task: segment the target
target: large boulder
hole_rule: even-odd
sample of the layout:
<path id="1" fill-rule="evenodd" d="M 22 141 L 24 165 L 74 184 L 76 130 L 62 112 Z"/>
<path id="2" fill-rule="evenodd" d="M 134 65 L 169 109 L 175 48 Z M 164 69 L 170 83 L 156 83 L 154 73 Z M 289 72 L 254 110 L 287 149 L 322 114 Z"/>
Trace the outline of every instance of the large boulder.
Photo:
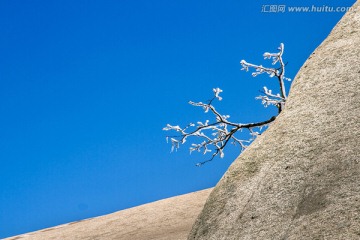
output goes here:
<path id="1" fill-rule="evenodd" d="M 231 166 L 212 192 L 194 225 L 188 239 L 220 240 L 263 239 L 279 240 L 292 239 L 342 239 L 347 240 L 360 239 L 360 92 L 360 5 L 359 0 L 336 26 L 322 44 L 312 53 L 295 78 L 285 109 L 265 133 L 258 137 L 248 149 L 242 153 Z"/>
<path id="2" fill-rule="evenodd" d="M 86 239 L 91 240 L 149 240 L 153 239 L 160 240 L 182 240 L 186 238 L 197 216 L 200 212 L 211 189 L 204 190 L 162 200 L 98 217 L 61 225 L 54 227 L 9 238 L 5 240 L 75 240 L 79 239 L 84 240 Z"/>

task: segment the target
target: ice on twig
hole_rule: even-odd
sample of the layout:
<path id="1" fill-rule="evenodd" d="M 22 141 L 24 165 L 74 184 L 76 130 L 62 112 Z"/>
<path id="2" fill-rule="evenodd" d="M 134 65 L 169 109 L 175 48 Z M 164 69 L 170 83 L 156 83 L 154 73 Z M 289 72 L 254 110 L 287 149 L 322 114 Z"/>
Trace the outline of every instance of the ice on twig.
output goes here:
<path id="1" fill-rule="evenodd" d="M 223 98 L 219 96 L 220 93 L 224 91 L 219 88 L 214 88 L 213 91 L 215 95 L 215 96 L 220 102 L 222 99 Z"/>
<path id="2" fill-rule="evenodd" d="M 207 162 L 212 161 L 217 156 L 224 157 L 224 149 L 229 142 L 235 145 L 239 145 L 242 151 L 263 131 L 263 127 L 268 126 L 271 122 L 275 120 L 275 116 L 263 122 L 250 123 L 244 124 L 229 121 L 230 115 L 222 114 L 212 105 L 213 100 L 222 100 L 220 94 L 224 91 L 219 88 L 213 88 L 214 97 L 210 100 L 206 102 L 198 102 L 188 101 L 192 106 L 201 107 L 205 112 L 209 112 L 213 114 L 215 121 L 204 120 L 206 121 L 197 121 L 196 124 L 192 123 L 183 128 L 178 125 L 172 125 L 168 124 L 162 129 L 168 131 L 172 130 L 178 132 L 179 136 L 171 137 L 170 140 L 172 145 L 171 151 L 177 150 L 181 144 L 185 144 L 189 137 L 195 137 L 200 140 L 196 143 L 192 143 L 189 149 L 191 153 L 195 151 L 205 154 L 212 152 L 211 158 L 203 162 L 198 163 L 197 166 L 201 166 Z M 273 53 L 265 52 L 263 55 L 264 59 L 268 59 L 272 60 L 272 65 L 279 63 L 281 67 L 266 67 L 260 65 L 249 63 L 244 60 L 239 61 L 243 70 L 248 71 L 250 68 L 255 70 L 251 75 L 255 77 L 261 74 L 266 73 L 270 77 L 277 77 L 280 88 L 280 93 L 275 93 L 264 85 L 262 94 L 255 99 L 260 99 L 265 108 L 271 105 L 278 107 L 279 112 L 283 109 L 286 99 L 286 94 L 283 80 L 291 81 L 290 78 L 285 77 L 285 65 L 282 58 L 284 46 L 281 42 L 277 53 Z M 240 139 L 236 134 L 243 131 L 241 130 L 246 129 L 250 132 L 250 138 L 246 140 Z M 167 136 L 167 142 L 169 139 Z"/>

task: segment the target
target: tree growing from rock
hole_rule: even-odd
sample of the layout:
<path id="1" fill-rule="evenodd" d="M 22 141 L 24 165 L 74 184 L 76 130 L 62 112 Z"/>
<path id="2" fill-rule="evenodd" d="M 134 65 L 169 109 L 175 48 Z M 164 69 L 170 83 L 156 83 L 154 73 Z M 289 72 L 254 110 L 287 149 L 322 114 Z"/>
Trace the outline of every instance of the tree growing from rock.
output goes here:
<path id="1" fill-rule="evenodd" d="M 167 136 L 166 140 L 170 140 L 172 146 L 171 151 L 176 150 L 190 138 L 194 138 L 198 140 L 190 145 L 190 153 L 194 151 L 203 152 L 204 154 L 211 153 L 211 157 L 204 161 L 198 163 L 197 166 L 200 166 L 212 160 L 217 156 L 224 157 L 224 149 L 229 143 L 240 146 L 241 151 L 245 150 L 248 145 L 253 141 L 262 129 L 275 120 L 276 116 L 274 116 L 269 119 L 260 122 L 244 123 L 236 123 L 229 120 L 230 116 L 219 113 L 214 106 L 212 102 L 223 100 L 220 95 L 223 91 L 219 88 L 213 88 L 213 98 L 205 102 L 197 102 L 189 101 L 189 105 L 202 108 L 206 113 L 211 112 L 214 117 L 214 121 L 210 121 L 191 123 L 184 127 L 168 124 L 162 130 L 169 131 L 174 131 L 179 134 L 172 136 Z M 263 55 L 264 59 L 271 59 L 273 67 L 265 67 L 260 65 L 249 63 L 244 60 L 239 61 L 242 67 L 242 70 L 248 71 L 253 68 L 252 76 L 255 77 L 261 74 L 267 74 L 269 77 L 277 80 L 279 85 L 279 93 L 275 93 L 265 86 L 261 95 L 255 98 L 260 100 L 264 107 L 273 106 L 277 107 L 279 113 L 284 109 L 287 97 L 284 81 L 290 81 L 291 79 L 285 77 L 285 64 L 283 60 L 284 45 L 282 42 L 278 48 L 279 52 L 273 53 L 265 52 Z M 235 134 L 245 129 L 248 130 L 250 135 L 249 139 L 239 139 Z"/>

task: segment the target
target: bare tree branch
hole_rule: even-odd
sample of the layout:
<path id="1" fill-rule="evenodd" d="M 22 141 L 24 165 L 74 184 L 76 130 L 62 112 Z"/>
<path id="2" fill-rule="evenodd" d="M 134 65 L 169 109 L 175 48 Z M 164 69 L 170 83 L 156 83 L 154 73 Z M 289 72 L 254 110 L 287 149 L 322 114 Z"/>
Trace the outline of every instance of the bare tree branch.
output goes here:
<path id="1" fill-rule="evenodd" d="M 276 119 L 276 115 L 267 120 L 259 122 L 247 123 L 234 123 L 229 120 L 230 116 L 220 114 L 213 105 L 213 100 L 223 100 L 219 93 L 224 92 L 219 88 L 213 88 L 214 97 L 211 99 L 206 102 L 208 103 L 188 101 L 190 105 L 203 108 L 205 113 L 210 112 L 214 115 L 215 121 L 210 124 L 208 119 L 204 122 L 191 123 L 182 129 L 179 125 L 173 126 L 169 124 L 162 130 L 169 131 L 171 130 L 180 133 L 174 136 L 168 136 L 167 140 L 170 138 L 172 146 L 172 151 L 177 150 L 180 146 L 180 144 L 184 144 L 189 137 L 197 137 L 197 139 L 201 139 L 201 143 L 192 143 L 190 149 L 190 153 L 194 151 L 203 152 L 203 154 L 212 152 L 211 158 L 196 165 L 199 166 L 211 161 L 218 155 L 222 158 L 225 156 L 223 151 L 229 142 L 235 145 L 239 145 L 242 151 L 250 144 L 259 133 L 253 129 L 257 128 L 261 128 L 265 127 Z M 286 102 L 286 95 L 284 83 L 284 79 L 288 80 L 290 79 L 285 78 L 285 65 L 282 59 L 284 48 L 284 46 L 281 42 L 278 53 L 264 53 L 264 58 L 273 60 L 272 64 L 280 63 L 280 67 L 276 68 L 269 68 L 249 63 L 243 60 L 240 63 L 247 72 L 249 68 L 253 68 L 256 70 L 252 74 L 254 77 L 260 74 L 266 73 L 271 77 L 278 77 L 280 93 L 275 94 L 265 86 L 262 92 L 265 95 L 261 95 L 255 98 L 257 99 L 261 99 L 264 106 L 265 107 L 272 105 L 278 107 L 280 113 Z M 250 134 L 250 138 L 246 140 L 239 139 L 234 135 L 242 130 L 247 129 Z"/>
<path id="2" fill-rule="evenodd" d="M 283 110 L 287 97 L 285 88 L 284 79 L 290 81 L 291 79 L 285 77 L 285 66 L 284 62 L 282 58 L 284 50 L 284 45 L 282 42 L 278 48 L 279 52 L 277 53 L 273 53 L 265 52 L 263 55 L 265 59 L 272 59 L 272 65 L 279 63 L 281 67 L 275 68 L 267 68 L 260 65 L 253 64 L 249 63 L 243 60 L 239 61 L 243 68 L 241 69 L 248 71 L 250 67 L 256 70 L 251 75 L 255 77 L 261 74 L 266 73 L 271 77 L 277 77 L 279 85 L 280 92 L 279 97 L 280 95 L 280 100 L 275 100 L 274 97 L 278 98 L 276 93 L 276 95 L 271 94 L 271 90 L 267 90 L 266 86 L 264 88 L 265 96 L 263 95 L 256 98 L 262 100 L 262 104 L 266 107 L 270 105 L 274 105 L 278 107 L 279 113 Z"/>

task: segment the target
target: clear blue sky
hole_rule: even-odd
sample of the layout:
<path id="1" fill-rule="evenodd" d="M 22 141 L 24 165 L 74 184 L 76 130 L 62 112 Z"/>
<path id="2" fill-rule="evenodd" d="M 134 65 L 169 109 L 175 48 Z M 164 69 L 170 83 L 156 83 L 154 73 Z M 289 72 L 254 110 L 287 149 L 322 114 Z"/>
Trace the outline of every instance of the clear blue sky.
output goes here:
<path id="1" fill-rule="evenodd" d="M 284 42 L 288 77 L 293 78 L 310 53 L 321 43 L 344 13 L 261 13 L 263 4 L 286 4 L 290 6 L 349 6 L 356 1 L 289 1 L 189 0 L 173 1 L 163 0 L 147 1 L 133 0 L 63 1 L 33 0 L 23 1 L 1 0 L 0 5 L 0 196 L 0 238 L 23 233 L 112 212 L 160 199 L 214 186 L 238 154 L 238 148 L 231 147 L 225 153 L 225 157 L 199 168 L 193 165 L 205 158 L 201 155 L 189 155 L 187 147 L 182 147 L 179 152 L 170 154 L 170 146 L 165 140 L 166 133 L 161 130 L 167 123 L 184 125 L 190 122 L 208 118 L 201 110 L 187 105 L 188 100 L 199 101 L 209 99 L 213 87 L 222 87 L 224 100 L 217 105 L 221 112 L 232 115 L 232 120 L 242 122 L 265 119 L 274 113 L 275 109 L 264 109 L 255 98 L 264 85 L 271 86 L 269 78 L 252 78 L 249 73 L 241 72 L 239 62 L 243 58 L 250 62 L 263 63 L 262 52 L 275 51 L 280 42 Z"/>

